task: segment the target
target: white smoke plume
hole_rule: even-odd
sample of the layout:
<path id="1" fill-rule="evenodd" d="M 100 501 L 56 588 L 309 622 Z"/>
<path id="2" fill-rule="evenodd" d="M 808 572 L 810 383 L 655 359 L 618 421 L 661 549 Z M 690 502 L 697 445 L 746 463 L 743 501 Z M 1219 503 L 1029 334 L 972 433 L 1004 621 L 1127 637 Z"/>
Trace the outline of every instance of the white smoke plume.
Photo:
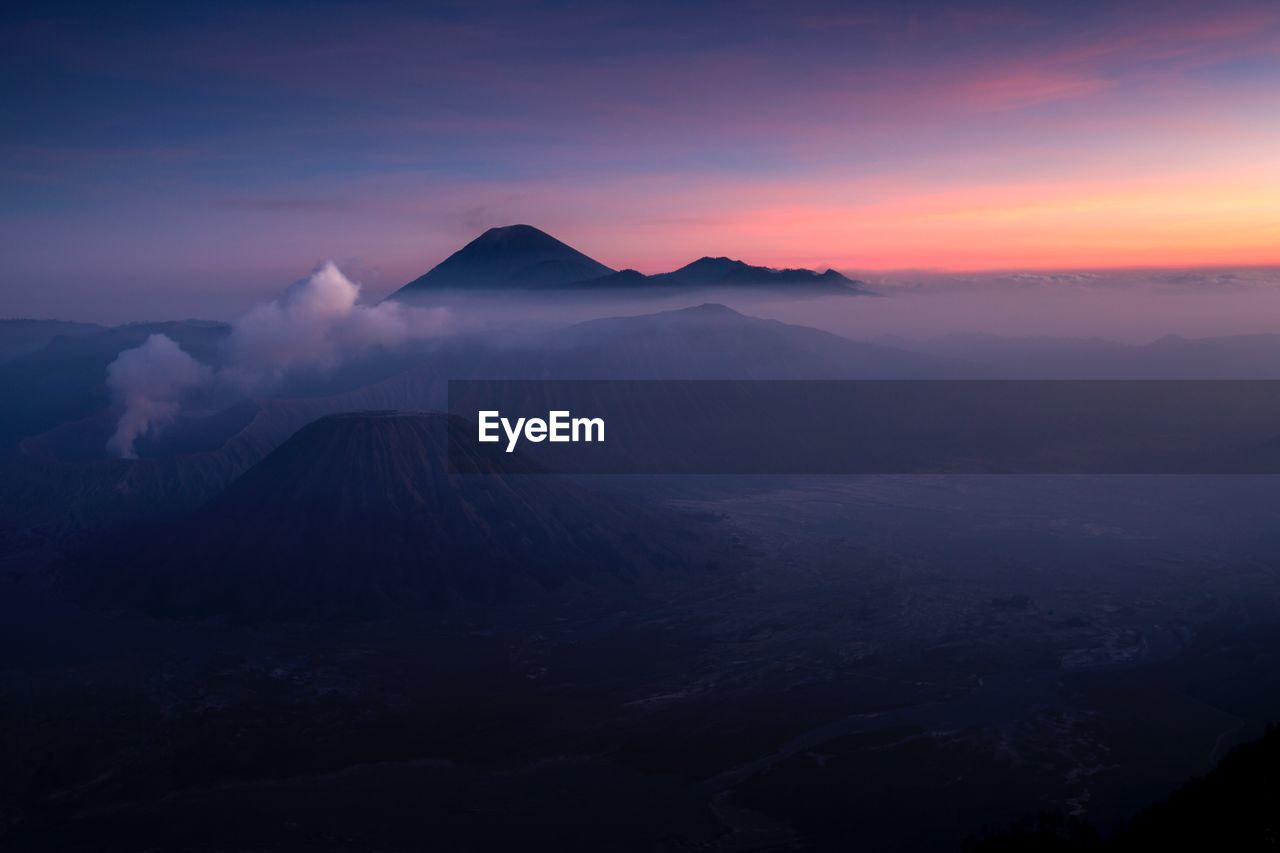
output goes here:
<path id="1" fill-rule="evenodd" d="M 395 301 L 369 305 L 358 304 L 361 285 L 347 278 L 333 262 L 324 262 L 310 277 L 294 284 L 276 300 L 256 306 L 234 323 L 225 363 L 216 372 L 195 361 L 166 336 L 154 335 L 138 348 L 121 353 L 108 369 L 109 386 L 125 409 L 107 449 L 126 459 L 135 456 L 136 439 L 171 424 L 180 411 L 182 395 L 199 387 L 214 385 L 236 393 L 267 393 L 291 373 L 304 370 L 327 370 L 379 347 L 390 346 L 437 336 L 446 330 L 451 316 L 447 310 L 414 308 Z"/>
<path id="2" fill-rule="evenodd" d="M 161 334 L 153 334 L 140 346 L 122 353 L 108 366 L 107 386 L 125 408 L 107 445 L 107 449 L 123 458 L 136 458 L 135 444 L 138 439 L 171 423 L 180 411 L 182 395 L 190 389 L 204 385 L 210 381 L 212 372 L 185 352 L 170 338 Z"/>
<path id="3" fill-rule="evenodd" d="M 447 313 L 410 308 L 396 301 L 367 306 L 357 304 L 361 285 L 348 279 L 333 262 L 326 262 L 306 279 L 295 284 L 276 300 L 257 306 L 234 324 L 228 361 L 221 378 L 239 385 L 245 391 L 261 391 L 269 388 L 292 371 L 315 368 L 327 369 L 378 346 L 389 346 L 438 334 L 448 322 Z"/>

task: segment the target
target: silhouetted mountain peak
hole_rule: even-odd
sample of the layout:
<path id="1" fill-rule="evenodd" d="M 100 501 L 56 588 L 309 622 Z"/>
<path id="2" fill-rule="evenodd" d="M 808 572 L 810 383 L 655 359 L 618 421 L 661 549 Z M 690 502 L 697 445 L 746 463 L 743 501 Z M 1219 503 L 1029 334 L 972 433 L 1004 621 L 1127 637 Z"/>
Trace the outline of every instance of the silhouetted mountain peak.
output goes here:
<path id="1" fill-rule="evenodd" d="M 490 228 L 465 247 L 463 251 L 476 252 L 507 251 L 526 252 L 563 247 L 565 244 L 538 228 L 525 224 L 515 224 Z"/>
<path id="2" fill-rule="evenodd" d="M 712 275 L 719 276 L 727 274 L 735 270 L 747 269 L 751 266 L 742 261 L 722 256 L 718 257 L 705 256 L 673 272 L 671 275 L 689 277 Z"/>
<path id="3" fill-rule="evenodd" d="M 698 286 L 729 286 L 752 285 L 795 287 L 809 285 L 819 285 L 825 288 L 838 288 L 848 291 L 866 292 L 863 283 L 850 279 L 831 268 L 821 273 L 802 268 L 775 268 L 751 265 L 739 260 L 726 257 L 705 256 L 672 272 L 652 277 L 657 281 Z"/>
<path id="4" fill-rule="evenodd" d="M 535 227 L 525 224 L 490 228 L 421 277 L 411 282 L 394 295 L 400 297 L 432 288 L 511 289 L 568 285 L 589 279 L 610 275 L 613 270 Z"/>
<path id="5" fill-rule="evenodd" d="M 741 313 L 727 306 L 720 303 L 702 303 L 702 304 L 681 310 L 686 313 L 694 314 L 705 317 L 745 317 Z"/>

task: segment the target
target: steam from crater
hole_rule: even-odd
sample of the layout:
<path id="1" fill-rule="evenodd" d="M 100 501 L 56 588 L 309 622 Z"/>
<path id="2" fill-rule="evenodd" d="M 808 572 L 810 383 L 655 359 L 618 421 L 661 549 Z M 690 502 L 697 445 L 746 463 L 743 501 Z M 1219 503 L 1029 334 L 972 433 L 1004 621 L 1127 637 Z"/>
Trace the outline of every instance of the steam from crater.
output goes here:
<path id="1" fill-rule="evenodd" d="M 122 458 L 135 458 L 137 439 L 169 426 L 181 411 L 182 401 L 195 390 L 212 388 L 240 394 L 268 392 L 292 373 L 305 370 L 328 370 L 380 347 L 390 347 L 439 335 L 448 328 L 450 317 L 446 310 L 416 308 L 392 301 L 371 305 L 359 305 L 360 284 L 347 278 L 333 262 L 324 262 L 311 276 L 294 284 L 275 300 L 256 306 L 234 323 L 224 364 L 215 370 L 198 362 L 164 334 L 151 335 L 143 345 L 121 353 L 108 367 L 108 386 L 123 411 L 106 449 Z"/>
<path id="2" fill-rule="evenodd" d="M 107 449 L 123 458 L 136 458 L 135 442 L 149 432 L 161 429 L 171 423 L 181 410 L 181 397 L 190 390 L 207 384 L 213 376 L 212 370 L 198 362 L 165 335 L 153 334 L 139 347 L 123 352 L 107 367 L 107 386 L 124 407 L 115 431 L 107 443 Z"/>
<path id="3" fill-rule="evenodd" d="M 445 329 L 449 315 L 443 310 L 414 309 L 394 300 L 370 306 L 357 304 L 361 285 L 348 279 L 333 262 L 326 262 L 306 279 L 292 285 L 278 299 L 255 307 L 234 324 L 226 367 L 220 372 L 220 378 L 253 393 L 269 389 L 290 373 L 302 369 L 331 369 L 349 358 L 360 356 L 379 346 L 391 346 L 436 335 Z"/>

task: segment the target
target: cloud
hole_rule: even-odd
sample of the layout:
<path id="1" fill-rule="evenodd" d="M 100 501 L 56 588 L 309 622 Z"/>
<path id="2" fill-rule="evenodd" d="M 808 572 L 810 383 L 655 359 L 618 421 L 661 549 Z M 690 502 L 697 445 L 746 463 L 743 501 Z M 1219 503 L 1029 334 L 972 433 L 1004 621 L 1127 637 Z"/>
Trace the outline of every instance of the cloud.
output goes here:
<path id="1" fill-rule="evenodd" d="M 197 389 L 210 386 L 232 394 L 268 393 L 292 373 L 307 370 L 327 370 L 381 347 L 389 347 L 437 336 L 446 330 L 451 320 L 448 310 L 414 308 L 398 302 L 359 305 L 360 284 L 347 278 L 333 262 L 324 262 L 311 276 L 290 286 L 278 299 L 256 306 L 234 323 L 225 361 L 216 371 L 196 361 L 165 335 L 152 335 L 142 346 L 121 353 L 108 368 L 108 385 L 124 409 L 107 449 L 123 458 L 134 458 L 136 439 L 170 425 L 180 412 L 184 396 Z"/>
<path id="2" fill-rule="evenodd" d="M 982 111 L 1017 109 L 1070 98 L 1081 98 L 1097 94 L 1111 87 L 1112 83 L 1102 77 L 1091 74 L 1077 74 L 1051 71 L 1035 68 L 1010 68 L 992 76 L 975 79 L 950 91 L 951 103 Z"/>
<path id="3" fill-rule="evenodd" d="M 124 408 L 115 431 L 107 443 L 107 449 L 123 458 L 136 458 L 135 444 L 138 439 L 171 423 L 180 411 L 182 396 L 191 389 L 207 384 L 212 376 L 210 369 L 195 360 L 164 334 L 153 334 L 140 346 L 122 353 L 108 366 L 107 386 Z"/>

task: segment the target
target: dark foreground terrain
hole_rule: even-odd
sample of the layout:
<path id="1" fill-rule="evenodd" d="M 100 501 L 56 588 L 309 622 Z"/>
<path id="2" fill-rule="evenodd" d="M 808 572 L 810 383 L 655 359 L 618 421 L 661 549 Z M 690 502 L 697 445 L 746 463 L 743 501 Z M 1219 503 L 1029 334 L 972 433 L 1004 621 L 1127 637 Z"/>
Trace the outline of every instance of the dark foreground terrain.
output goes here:
<path id="1" fill-rule="evenodd" d="M 963 840 L 1040 811 L 1078 817 L 1107 833 L 1260 730 L 1280 707 L 1273 510 L 1276 485 L 1266 478 L 902 478 L 848 480 L 648 482 L 645 497 L 714 529 L 694 572 L 634 586 L 583 587 L 563 595 L 359 622 L 230 622 L 156 617 L 69 604 L 64 580 L 38 550 L 12 555 L 5 563 L 4 758 L 6 834 L 15 849 L 116 850 L 957 849 Z"/>

